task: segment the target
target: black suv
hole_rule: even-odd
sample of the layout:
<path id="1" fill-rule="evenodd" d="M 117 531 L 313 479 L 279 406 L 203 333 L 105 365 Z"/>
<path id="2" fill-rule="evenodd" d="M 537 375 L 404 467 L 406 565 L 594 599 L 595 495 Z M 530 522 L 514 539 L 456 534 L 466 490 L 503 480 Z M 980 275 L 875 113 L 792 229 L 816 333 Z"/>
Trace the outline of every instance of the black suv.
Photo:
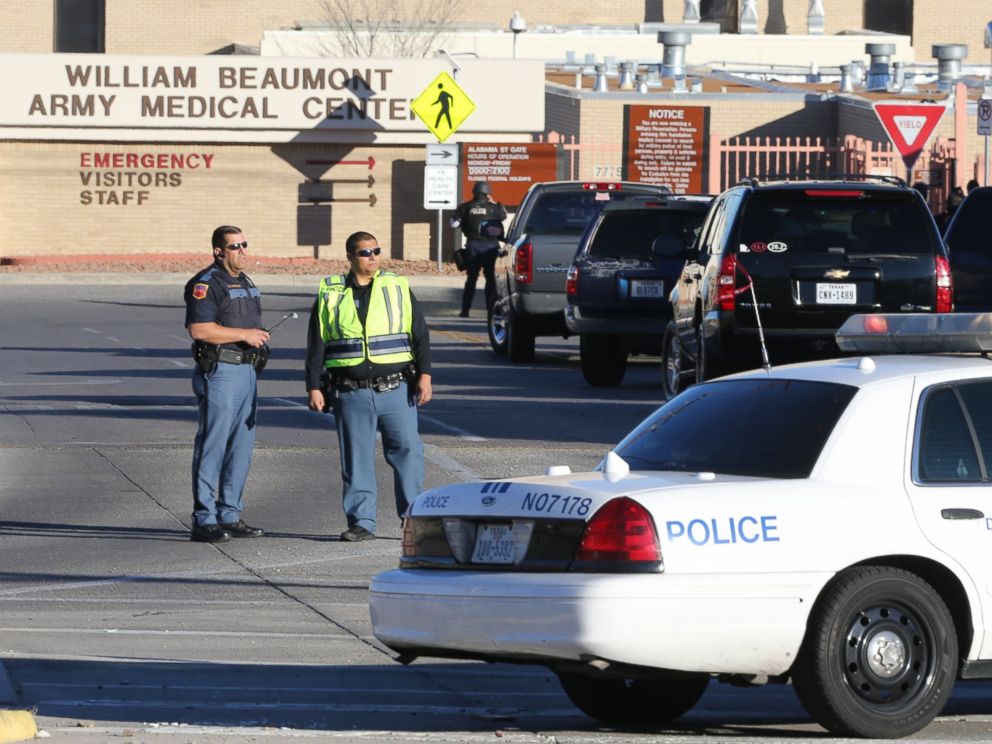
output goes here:
<path id="1" fill-rule="evenodd" d="M 992 187 L 983 187 L 972 190 L 958 208 L 948 227 L 944 237 L 949 253 L 951 270 L 955 280 L 955 310 L 959 312 L 987 312 L 992 310 L 992 237 L 989 227 L 989 221 L 992 214 Z"/>
<path id="2" fill-rule="evenodd" d="M 722 193 L 714 202 L 696 245 L 670 297 L 674 315 L 665 332 L 662 375 L 667 397 L 678 393 L 688 380 L 702 381 L 732 371 L 760 365 L 759 320 L 773 362 L 794 361 L 839 353 L 832 335 L 851 314 L 881 312 L 952 312 L 954 295 L 948 255 L 931 214 L 920 194 L 895 177 L 862 177 L 866 180 L 779 182 L 763 184 L 751 179 Z"/>
<path id="3" fill-rule="evenodd" d="M 569 336 L 562 312 L 566 304 L 565 277 L 581 237 L 594 216 L 603 205 L 641 195 L 660 195 L 670 193 L 666 187 L 634 182 L 605 182 L 558 181 L 535 183 L 526 193 L 505 237 L 509 249 L 500 251 L 496 266 L 496 301 L 488 310 L 488 333 L 491 347 L 497 355 L 508 355 L 513 362 L 528 362 L 534 357 L 536 336 L 546 335 Z"/>
<path id="4" fill-rule="evenodd" d="M 583 374 L 589 385 L 619 385 L 624 375 L 629 354 L 660 354 L 663 331 L 671 315 L 668 296 L 696 238 L 712 199 L 707 196 L 672 196 L 668 197 L 640 197 L 606 205 L 587 228 L 566 278 L 565 322 L 571 333 L 580 335 L 580 357 Z"/>

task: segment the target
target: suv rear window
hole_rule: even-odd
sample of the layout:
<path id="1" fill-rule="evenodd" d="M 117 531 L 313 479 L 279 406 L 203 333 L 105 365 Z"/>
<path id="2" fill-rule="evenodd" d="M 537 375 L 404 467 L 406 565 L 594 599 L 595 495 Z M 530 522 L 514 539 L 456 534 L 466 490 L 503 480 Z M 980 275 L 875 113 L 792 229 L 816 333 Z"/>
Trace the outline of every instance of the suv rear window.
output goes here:
<path id="1" fill-rule="evenodd" d="M 609 203 L 621 201 L 638 196 L 643 197 L 644 192 L 626 191 L 588 191 L 577 192 L 549 191 L 539 196 L 529 214 L 523 230 L 534 235 L 553 234 L 581 235 L 602 206 Z"/>
<path id="2" fill-rule="evenodd" d="M 650 255 L 656 239 L 655 252 L 662 256 L 676 257 L 693 242 L 705 216 L 705 211 L 681 211 L 657 209 L 646 211 L 606 213 L 602 218 L 587 252 L 593 256 L 617 257 Z"/>
<path id="3" fill-rule="evenodd" d="M 749 379 L 721 381 L 694 386 L 667 403 L 640 425 L 617 446 L 616 451 L 635 470 L 706 472 L 769 478 L 804 478 L 809 476 L 826 441 L 857 389 L 852 386 L 813 381 Z"/>
<path id="4" fill-rule="evenodd" d="M 837 193 L 850 191 L 851 196 L 818 195 L 815 190 L 772 190 L 754 193 L 746 202 L 739 225 L 738 243 L 755 253 L 764 250 L 810 253 L 875 254 L 934 254 L 936 235 L 927 211 L 912 193 L 862 191 L 856 188 L 838 187 Z"/>

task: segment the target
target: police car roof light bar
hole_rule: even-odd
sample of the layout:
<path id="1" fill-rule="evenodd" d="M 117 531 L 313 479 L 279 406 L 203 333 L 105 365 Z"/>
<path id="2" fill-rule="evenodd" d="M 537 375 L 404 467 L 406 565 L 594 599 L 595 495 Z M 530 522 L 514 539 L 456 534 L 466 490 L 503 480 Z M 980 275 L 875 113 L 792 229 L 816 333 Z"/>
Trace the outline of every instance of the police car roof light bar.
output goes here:
<path id="1" fill-rule="evenodd" d="M 864 353 L 977 353 L 988 355 L 992 350 L 992 313 L 915 313 L 911 314 L 853 314 L 835 333 L 836 342 L 842 351 Z"/>

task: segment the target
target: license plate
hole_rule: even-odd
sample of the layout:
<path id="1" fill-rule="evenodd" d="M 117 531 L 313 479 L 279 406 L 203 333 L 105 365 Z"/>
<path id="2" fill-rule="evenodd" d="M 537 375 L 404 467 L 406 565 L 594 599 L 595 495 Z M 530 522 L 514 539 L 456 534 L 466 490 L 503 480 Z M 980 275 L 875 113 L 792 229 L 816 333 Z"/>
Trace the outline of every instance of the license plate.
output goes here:
<path id="1" fill-rule="evenodd" d="M 471 561 L 475 563 L 502 564 L 513 564 L 514 552 L 514 545 L 512 527 L 507 525 L 483 524 L 478 526 L 474 550 Z"/>
<path id="2" fill-rule="evenodd" d="M 852 284 L 838 284 L 816 283 L 816 304 L 856 304 L 857 300 L 856 295 L 856 285 Z"/>
<path id="3" fill-rule="evenodd" d="M 631 296 L 637 298 L 662 298 L 664 289 L 662 280 L 631 280 Z"/>

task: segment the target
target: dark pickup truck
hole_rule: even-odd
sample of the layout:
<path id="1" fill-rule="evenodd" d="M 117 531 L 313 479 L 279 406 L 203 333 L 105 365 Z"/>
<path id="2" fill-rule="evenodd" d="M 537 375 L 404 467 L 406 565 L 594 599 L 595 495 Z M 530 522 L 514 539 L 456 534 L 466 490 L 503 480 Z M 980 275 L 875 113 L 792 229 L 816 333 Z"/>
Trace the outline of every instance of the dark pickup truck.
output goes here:
<path id="1" fill-rule="evenodd" d="M 612 386 L 622 382 L 629 354 L 659 355 L 665 328 L 671 317 L 668 295 L 682 270 L 687 253 L 694 241 L 712 200 L 709 196 L 654 196 L 634 198 L 604 206 L 586 230 L 567 275 L 565 321 L 570 334 L 580 334 L 580 357 L 583 374 L 589 385 Z"/>

